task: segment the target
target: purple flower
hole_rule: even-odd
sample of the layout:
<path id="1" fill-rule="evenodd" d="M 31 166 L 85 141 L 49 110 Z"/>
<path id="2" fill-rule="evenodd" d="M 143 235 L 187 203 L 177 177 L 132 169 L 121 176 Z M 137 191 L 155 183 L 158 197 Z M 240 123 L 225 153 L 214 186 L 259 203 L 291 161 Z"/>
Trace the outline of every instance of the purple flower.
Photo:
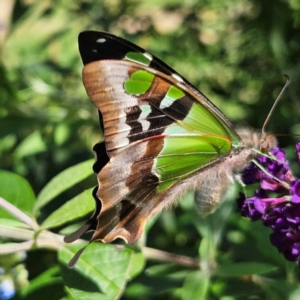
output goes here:
<path id="1" fill-rule="evenodd" d="M 298 155 L 298 162 L 300 165 L 300 139 L 296 144 L 296 151 Z"/>
<path id="2" fill-rule="evenodd" d="M 290 190 L 292 195 L 291 202 L 296 204 L 299 203 L 300 203 L 300 181 L 299 179 L 295 181 L 291 187 L 291 189 Z"/>
<path id="3" fill-rule="evenodd" d="M 284 256 L 288 261 L 297 261 L 300 265 L 300 179 L 295 178 L 290 168 L 283 149 L 276 147 L 270 151 L 269 156 L 259 156 L 256 160 L 258 164 L 252 163 L 246 167 L 242 175 L 243 182 L 246 184 L 259 183 L 259 187 L 255 192 L 254 196 L 247 198 L 241 192 L 237 202 L 242 216 L 250 218 L 253 221 L 261 220 L 265 226 L 270 227 L 273 231 L 270 236 L 270 241 Z M 296 145 L 296 150 L 299 164 L 300 162 L 300 140 Z"/>

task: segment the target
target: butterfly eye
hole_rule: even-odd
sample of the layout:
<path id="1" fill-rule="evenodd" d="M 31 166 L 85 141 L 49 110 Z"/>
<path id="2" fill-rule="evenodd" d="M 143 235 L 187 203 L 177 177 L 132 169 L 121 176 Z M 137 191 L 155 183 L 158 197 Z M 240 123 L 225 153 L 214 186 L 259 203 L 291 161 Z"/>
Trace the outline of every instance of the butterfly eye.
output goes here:
<path id="1" fill-rule="evenodd" d="M 266 152 L 270 149 L 270 145 L 269 142 L 264 139 L 262 141 L 261 139 L 260 146 L 260 151 L 265 152 Z"/>

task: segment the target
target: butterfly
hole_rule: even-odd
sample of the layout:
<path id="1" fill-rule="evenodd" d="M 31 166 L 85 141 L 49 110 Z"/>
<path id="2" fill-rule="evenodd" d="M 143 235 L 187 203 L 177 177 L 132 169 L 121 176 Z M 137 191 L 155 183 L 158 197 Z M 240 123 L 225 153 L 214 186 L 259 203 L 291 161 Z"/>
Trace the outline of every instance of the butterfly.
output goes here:
<path id="1" fill-rule="evenodd" d="M 166 207 L 173 206 L 187 191 L 194 191 L 195 205 L 199 213 L 204 216 L 214 211 L 217 207 L 235 178 L 258 153 L 252 149 L 270 149 L 276 146 L 276 138 L 272 135 L 244 128 L 235 129 L 221 111 L 190 83 L 162 61 L 138 46 L 124 39 L 105 32 L 86 31 L 79 34 L 79 49 L 84 66 L 83 73 L 83 82 L 88 95 L 99 110 L 100 122 L 105 139 L 94 147 L 97 159 L 93 169 L 97 173 L 98 185 L 94 191 L 96 209 L 91 218 L 76 232 L 65 238 L 65 242 L 72 242 L 88 230 L 94 230 L 91 241 L 97 240 L 108 243 L 120 238 L 129 243 L 135 243 L 140 237 L 148 219 Z"/>

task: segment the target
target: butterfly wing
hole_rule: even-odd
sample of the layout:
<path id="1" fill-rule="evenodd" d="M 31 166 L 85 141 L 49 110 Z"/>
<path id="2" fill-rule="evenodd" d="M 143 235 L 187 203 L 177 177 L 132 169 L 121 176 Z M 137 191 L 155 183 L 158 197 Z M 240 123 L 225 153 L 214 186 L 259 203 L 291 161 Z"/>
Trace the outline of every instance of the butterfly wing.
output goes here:
<path id="1" fill-rule="evenodd" d="M 227 120 L 222 118 L 206 103 L 205 99 L 199 98 L 197 94 L 173 78 L 151 68 L 134 63 L 125 61 L 106 60 L 87 64 L 83 71 L 83 81 L 88 94 L 102 114 L 106 146 L 109 156 L 113 156 L 114 152 L 120 150 L 133 142 L 162 134 L 182 134 L 189 133 L 205 135 L 211 135 L 228 138 L 235 144 L 239 144 L 239 138 Z"/>
<path id="2" fill-rule="evenodd" d="M 212 103 L 169 67 L 140 48 L 124 40 L 105 33 L 86 32 L 80 34 L 79 41 L 80 49 L 85 65 L 83 72 L 83 81 L 89 96 L 101 112 L 105 139 L 105 147 L 109 160 L 98 173 L 99 188 L 96 194 L 103 207 L 97 217 L 98 222 L 92 240 L 112 241 L 119 237 L 130 243 L 137 241 L 148 218 L 173 202 L 186 191 L 193 188 L 195 178 L 200 185 L 208 169 L 219 162 L 230 153 L 232 146 L 239 146 L 240 140 L 230 123 Z M 89 41 L 88 48 L 84 45 L 92 36 L 96 45 Z M 94 54 L 88 58 L 88 49 Z"/>
<path id="3" fill-rule="evenodd" d="M 232 140 L 234 148 L 240 144 L 240 139 L 233 128 L 230 122 L 218 108 L 212 103 L 189 82 L 161 60 L 151 54 L 140 47 L 120 37 L 104 32 L 88 31 L 80 32 L 78 39 L 79 49 L 83 63 L 86 65 L 92 62 L 107 60 L 117 60 L 118 62 L 125 61 L 135 62 L 141 66 L 147 66 L 154 70 L 158 71 L 174 79 L 179 83 L 186 86 L 186 88 L 194 93 L 198 99 L 217 115 L 226 125 L 229 129 L 230 134 L 232 134 Z M 101 119 L 101 111 L 100 113 L 100 122 L 103 130 Z"/>
<path id="4" fill-rule="evenodd" d="M 145 139 L 131 144 L 117 155 L 111 158 L 110 162 L 104 167 L 98 175 L 99 187 L 97 195 L 102 203 L 102 209 L 98 219 L 98 225 L 93 238 L 109 242 L 118 237 L 125 239 L 128 243 L 133 243 L 139 238 L 145 223 L 151 216 L 161 211 L 164 207 L 172 205 L 175 200 L 189 189 L 193 188 L 195 177 L 206 170 L 218 162 L 219 149 L 230 146 L 227 140 L 219 140 L 219 147 L 216 146 L 216 141 L 203 140 L 200 136 L 180 136 L 172 135 L 166 136 L 162 135 L 154 138 Z"/>
<path id="5" fill-rule="evenodd" d="M 168 75 L 177 74 L 180 78 L 180 75 L 161 60 L 153 56 L 149 53 L 140 47 L 122 38 L 105 32 L 89 31 L 84 31 L 79 34 L 78 41 L 80 54 L 84 65 L 95 61 L 104 60 L 127 60 L 139 62 L 150 67 Z"/>

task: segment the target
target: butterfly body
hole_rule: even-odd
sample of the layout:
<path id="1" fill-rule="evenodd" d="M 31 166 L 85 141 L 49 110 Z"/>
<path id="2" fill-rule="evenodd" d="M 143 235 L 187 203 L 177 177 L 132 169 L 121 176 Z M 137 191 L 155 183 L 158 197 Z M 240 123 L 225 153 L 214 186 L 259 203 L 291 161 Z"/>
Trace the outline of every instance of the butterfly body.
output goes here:
<path id="1" fill-rule="evenodd" d="M 137 242 L 148 219 L 166 207 L 172 206 L 182 196 L 190 190 L 195 191 L 195 201 L 197 209 L 203 216 L 215 210 L 234 178 L 257 155 L 252 149 L 259 149 L 261 140 L 267 137 L 270 148 L 276 145 L 276 140 L 271 134 L 264 137 L 259 133 L 245 129 L 235 130 L 227 118 L 203 95 L 171 68 L 139 47 L 127 41 L 107 33 L 90 31 L 81 33 L 79 37 L 79 49 L 84 63 L 83 80 L 88 95 L 100 111 L 100 119 L 105 139 L 97 148 L 96 153 L 98 159 L 103 159 L 104 163 L 95 163 L 99 186 L 95 194 L 96 210 L 85 228 L 95 230 L 92 240 L 107 242 L 120 238 L 129 243 Z M 75 233 L 68 241 L 78 238 Z"/>

